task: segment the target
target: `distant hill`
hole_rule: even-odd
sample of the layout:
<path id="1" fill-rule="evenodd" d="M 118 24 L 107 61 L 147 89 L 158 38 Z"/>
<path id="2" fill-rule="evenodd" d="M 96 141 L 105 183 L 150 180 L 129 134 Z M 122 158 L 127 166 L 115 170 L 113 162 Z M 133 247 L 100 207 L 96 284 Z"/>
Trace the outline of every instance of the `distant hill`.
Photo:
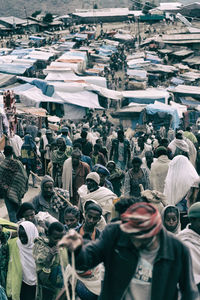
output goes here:
<path id="1" fill-rule="evenodd" d="M 107 7 L 127 7 L 128 1 L 130 0 L 108 0 L 110 1 L 104 0 L 65 0 L 0 0 L 0 17 L 10 16 L 14 16 L 18 17 L 25 18 L 26 16 L 24 9 L 24 5 L 26 7 L 27 15 L 29 16 L 37 10 L 41 10 L 43 14 L 49 12 L 55 15 L 63 15 L 75 11 L 76 7 L 78 9 L 84 8 L 88 9 L 88 8 L 92 9 L 94 4 L 97 4 L 98 8 Z"/>
<path id="2" fill-rule="evenodd" d="M 37 10 L 41 10 L 43 14 L 49 12 L 55 15 L 63 15 L 73 11 L 77 8 L 84 8 L 88 9 L 88 8 L 92 9 L 94 4 L 97 4 L 98 8 L 109 7 L 131 7 L 132 2 L 139 0 L 135 0 L 95 0 L 40 0 L 0 0 L 0 17 L 7 16 L 14 16 L 24 18 L 26 17 L 24 9 L 24 5 L 26 7 L 27 15 L 29 16 Z M 185 4 L 195 2 L 195 0 L 180 0 L 182 1 L 176 0 Z M 161 2 L 175 2 L 174 0 L 170 1 L 164 0 Z M 143 3 L 146 0 L 142 0 Z M 158 2 L 155 0 L 154 3 Z"/>

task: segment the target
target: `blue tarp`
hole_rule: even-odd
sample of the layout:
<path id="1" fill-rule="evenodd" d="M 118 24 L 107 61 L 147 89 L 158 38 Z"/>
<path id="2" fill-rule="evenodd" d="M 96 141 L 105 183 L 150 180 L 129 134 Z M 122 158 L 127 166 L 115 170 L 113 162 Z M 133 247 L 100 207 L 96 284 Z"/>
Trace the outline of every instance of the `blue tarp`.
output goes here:
<path id="1" fill-rule="evenodd" d="M 47 87 L 48 87 L 48 83 L 45 81 L 36 79 L 34 80 L 30 83 L 34 85 L 42 91 L 42 93 L 46 95 Z"/>
<path id="2" fill-rule="evenodd" d="M 158 56 L 150 54 L 147 54 L 144 60 L 146 61 L 150 61 L 151 63 L 158 64 L 162 63 L 162 61 Z"/>
<path id="3" fill-rule="evenodd" d="M 0 72 L 3 73 L 17 75 L 23 75 L 27 70 L 32 68 L 34 66 L 30 65 L 26 65 L 24 63 L 23 65 L 11 63 L 12 64 L 7 64 L 3 63 L 5 64 L 0 64 Z"/>
<path id="4" fill-rule="evenodd" d="M 47 38 L 43 37 L 33 36 L 29 36 L 29 39 L 32 40 L 38 40 L 43 41 Z"/>
<path id="5" fill-rule="evenodd" d="M 177 109 L 174 108 L 168 105 L 158 104 L 149 104 L 148 106 L 147 104 L 146 111 L 147 113 L 153 115 L 157 113 L 158 112 L 164 112 L 168 114 L 172 115 L 173 119 L 172 120 L 172 124 L 171 124 L 173 129 L 175 129 L 179 127 L 180 120 L 178 114 Z"/>
<path id="6" fill-rule="evenodd" d="M 140 97 L 136 98 L 127 98 L 126 96 L 126 99 L 128 99 L 128 103 L 132 103 L 133 101 L 133 103 L 146 104 L 151 104 L 152 102 L 152 104 L 156 101 L 154 100 L 159 101 L 161 101 L 159 102 L 165 103 L 165 98 L 162 98 L 158 99 L 152 96 L 152 98 L 148 97 L 150 98 L 138 98 Z"/>
<path id="7" fill-rule="evenodd" d="M 14 55 L 22 57 L 27 55 L 34 50 L 31 48 L 24 49 L 26 48 L 23 49 L 16 49 L 11 52 L 10 55 Z"/>
<path id="8" fill-rule="evenodd" d="M 76 33 L 74 37 L 77 41 L 83 41 L 87 39 L 88 38 L 87 34 L 84 34 Z"/>
<path id="9" fill-rule="evenodd" d="M 177 86 L 181 84 L 184 84 L 184 80 L 181 79 L 176 77 L 174 77 L 171 79 L 171 83 Z"/>

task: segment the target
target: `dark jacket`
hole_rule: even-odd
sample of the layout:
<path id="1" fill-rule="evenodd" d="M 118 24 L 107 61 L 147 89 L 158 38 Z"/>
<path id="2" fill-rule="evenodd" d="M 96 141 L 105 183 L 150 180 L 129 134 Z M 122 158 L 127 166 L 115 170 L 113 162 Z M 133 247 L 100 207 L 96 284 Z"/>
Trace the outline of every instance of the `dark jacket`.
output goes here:
<path id="1" fill-rule="evenodd" d="M 131 242 L 127 234 L 123 233 L 120 229 L 119 224 L 109 224 L 102 233 L 100 239 L 85 246 L 76 254 L 76 266 L 78 270 L 86 270 L 94 267 L 100 263 L 103 262 L 105 266 L 105 276 L 102 290 L 99 300 L 121 300 L 136 270 L 139 254 Z M 178 295 L 177 284 L 179 285 L 182 296 L 180 300 L 198 300 L 198 291 L 193 278 L 191 258 L 188 249 L 175 237 L 164 229 L 160 233 L 160 247 L 154 264 L 152 282 L 151 300 L 178 300 Z"/>
<path id="2" fill-rule="evenodd" d="M 111 160 L 113 156 L 113 160 L 116 162 L 118 161 L 119 151 L 118 153 L 119 147 L 119 141 L 118 139 L 114 139 L 112 142 L 112 145 L 110 155 L 110 160 Z M 130 159 L 130 144 L 128 140 L 126 139 L 124 139 L 124 163 L 126 164 Z"/>

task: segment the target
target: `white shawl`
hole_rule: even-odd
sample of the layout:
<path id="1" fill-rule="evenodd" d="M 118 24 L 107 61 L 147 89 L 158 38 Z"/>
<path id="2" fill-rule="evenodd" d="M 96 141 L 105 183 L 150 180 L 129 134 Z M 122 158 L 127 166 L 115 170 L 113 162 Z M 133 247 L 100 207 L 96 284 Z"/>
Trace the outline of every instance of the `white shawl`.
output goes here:
<path id="1" fill-rule="evenodd" d="M 24 243 L 23 245 L 18 237 L 17 243 L 19 250 L 21 262 L 23 276 L 23 280 L 26 284 L 31 286 L 36 285 L 37 281 L 36 270 L 35 258 L 34 260 L 33 253 L 34 241 L 38 236 L 38 231 L 36 227 L 33 223 L 28 221 L 25 221 L 19 224 L 24 228 L 28 238 L 28 243 L 24 245 Z"/>
<path id="2" fill-rule="evenodd" d="M 113 204 L 113 200 L 117 198 L 117 197 L 112 191 L 105 187 L 100 187 L 95 191 L 90 193 L 87 188 L 87 185 L 83 185 L 78 189 L 78 193 L 80 197 L 80 208 L 84 209 L 85 202 L 91 199 L 96 201 L 101 207 L 103 211 L 103 213 L 104 217 L 107 213 L 111 213 L 112 211 Z"/>
<path id="3" fill-rule="evenodd" d="M 71 197 L 73 196 L 72 181 L 72 158 L 67 158 L 69 159 L 65 160 L 63 167 L 62 178 L 62 188 L 65 190 L 69 191 L 70 198 Z"/>
<path id="4" fill-rule="evenodd" d="M 168 146 L 168 147 L 172 152 L 173 156 L 174 155 L 177 147 L 183 151 L 189 153 L 189 147 L 185 140 L 177 139 L 175 138 Z"/>
<path id="5" fill-rule="evenodd" d="M 191 256 L 192 260 L 193 271 L 195 283 L 198 284 L 200 283 L 200 235 L 198 234 L 194 231 L 190 229 L 189 228 L 190 224 L 188 224 L 186 228 L 180 232 L 177 236 L 179 238 L 187 245 L 190 251 Z"/>
<path id="6" fill-rule="evenodd" d="M 167 203 L 167 204 L 171 205 L 175 205 L 181 201 L 186 195 L 189 190 L 194 183 L 196 181 L 200 178 L 191 162 L 188 159 L 188 158 L 182 155 L 177 155 L 179 156 L 174 157 L 172 161 L 169 163 L 169 167 L 167 175 L 165 182 L 164 193 L 166 197 Z"/>

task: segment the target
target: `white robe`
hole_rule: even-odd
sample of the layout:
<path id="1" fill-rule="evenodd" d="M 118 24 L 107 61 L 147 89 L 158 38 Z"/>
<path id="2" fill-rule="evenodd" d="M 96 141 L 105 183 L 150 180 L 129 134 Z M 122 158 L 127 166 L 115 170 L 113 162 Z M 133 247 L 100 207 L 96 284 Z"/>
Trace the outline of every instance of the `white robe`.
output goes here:
<path id="1" fill-rule="evenodd" d="M 189 223 L 186 228 L 180 232 L 177 236 L 187 245 L 190 251 L 192 260 L 193 272 L 194 276 L 195 284 L 199 284 L 200 282 L 200 235 L 198 234 L 194 231 L 189 228 L 189 224 L 190 225 Z"/>
<path id="2" fill-rule="evenodd" d="M 160 192 L 163 193 L 164 189 L 165 181 L 168 171 L 170 161 L 167 156 L 168 155 L 160 155 L 162 156 L 158 157 L 157 161 L 153 162 L 151 166 L 150 175 L 150 184 L 152 189 Z"/>
<path id="3" fill-rule="evenodd" d="M 113 200 L 117 198 L 117 196 L 111 191 L 108 188 L 104 187 L 99 187 L 98 190 L 95 191 L 90 193 L 87 188 L 87 185 L 83 185 L 78 189 L 78 193 L 80 197 L 80 209 L 82 209 L 82 212 L 86 201 L 91 200 L 95 200 L 101 207 L 103 211 L 103 216 L 104 216 L 108 213 L 110 213 L 111 214 L 113 206 Z"/>
<path id="4" fill-rule="evenodd" d="M 177 155 L 179 156 L 174 157 L 172 161 L 169 163 L 169 167 L 167 175 L 165 182 L 164 193 L 166 197 L 167 201 L 167 204 L 171 205 L 175 205 L 179 203 L 186 195 L 191 187 L 199 178 L 199 176 L 196 171 L 194 167 L 187 157 L 186 157 L 182 155 Z"/>

